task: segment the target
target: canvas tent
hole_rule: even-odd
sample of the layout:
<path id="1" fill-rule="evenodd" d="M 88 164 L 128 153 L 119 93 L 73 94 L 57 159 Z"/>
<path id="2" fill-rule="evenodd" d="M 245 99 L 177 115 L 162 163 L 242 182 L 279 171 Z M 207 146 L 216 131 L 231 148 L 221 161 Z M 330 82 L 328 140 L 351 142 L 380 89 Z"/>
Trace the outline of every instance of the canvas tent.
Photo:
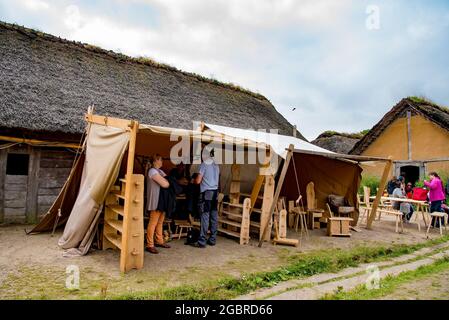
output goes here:
<path id="1" fill-rule="evenodd" d="M 139 157 L 159 153 L 165 158 L 169 158 L 173 147 L 182 139 L 188 139 L 190 149 L 198 134 L 209 141 L 219 137 L 233 146 L 242 146 L 246 153 L 258 144 L 265 145 L 267 150 L 272 150 L 272 157 L 278 157 L 277 166 L 273 171 L 278 173 L 278 185 L 282 186 L 281 194 L 290 199 L 296 199 L 298 195 L 292 163 L 295 163 L 301 193 L 305 195 L 305 185 L 312 180 L 315 184 L 318 202 L 323 205 L 328 194 L 344 195 L 355 207 L 361 171 L 358 162 L 377 160 L 372 158 L 342 155 L 334 153 L 293 137 L 207 124 L 203 124 L 198 131 L 146 125 L 133 121 L 98 116 L 90 113 L 85 116 L 89 124 L 84 148 L 59 196 L 47 214 L 31 233 L 50 231 L 56 226 L 65 225 L 64 233 L 58 244 L 65 250 L 65 254 L 81 255 L 86 253 L 92 241 L 95 228 L 108 192 L 120 176 L 125 184 L 138 186 L 133 177 L 144 173 L 144 167 L 138 162 Z M 259 172 L 259 164 L 243 164 L 243 178 L 242 191 L 250 192 Z M 121 196 L 125 201 L 123 216 L 123 230 L 126 230 L 127 215 L 134 210 L 133 205 L 132 190 Z M 230 164 L 222 164 L 221 169 L 221 182 L 222 192 L 229 192 L 229 180 L 231 175 Z M 143 264 L 143 253 L 141 262 L 130 262 L 139 251 L 134 248 L 127 259 L 121 262 L 121 269 L 125 271 Z M 289 159 L 287 150 L 293 146 L 291 153 L 291 164 L 282 171 L 287 173 L 283 184 L 284 177 L 279 178 L 280 168 L 286 165 Z M 141 242 L 143 252 L 143 234 L 133 238 L 124 234 L 123 237 L 129 237 L 129 242 L 136 241 Z M 143 209 L 140 223 L 139 230 L 143 230 Z"/>

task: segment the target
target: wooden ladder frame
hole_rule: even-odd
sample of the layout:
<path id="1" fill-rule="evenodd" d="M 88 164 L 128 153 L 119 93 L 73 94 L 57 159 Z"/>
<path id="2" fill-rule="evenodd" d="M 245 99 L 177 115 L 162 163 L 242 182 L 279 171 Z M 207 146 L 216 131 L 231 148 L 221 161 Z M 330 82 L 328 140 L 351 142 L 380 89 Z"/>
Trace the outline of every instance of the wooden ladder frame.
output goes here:
<path id="1" fill-rule="evenodd" d="M 130 137 L 128 149 L 127 168 L 125 179 L 121 180 L 125 185 L 122 233 L 122 238 L 120 247 L 116 246 L 121 250 L 120 261 L 120 268 L 121 272 L 126 272 L 132 269 L 142 269 L 144 260 L 143 217 L 143 199 L 144 179 L 143 175 L 133 175 L 136 143 L 139 126 L 139 122 L 132 120 L 126 120 L 104 116 L 94 115 L 91 110 L 85 115 L 86 122 L 123 129 L 130 132 Z"/>

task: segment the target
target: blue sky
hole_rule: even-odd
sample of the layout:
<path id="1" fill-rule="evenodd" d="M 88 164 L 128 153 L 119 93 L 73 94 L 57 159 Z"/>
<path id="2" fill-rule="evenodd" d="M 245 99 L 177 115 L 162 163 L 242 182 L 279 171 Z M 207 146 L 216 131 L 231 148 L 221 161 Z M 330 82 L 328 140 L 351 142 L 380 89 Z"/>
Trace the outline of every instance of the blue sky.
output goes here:
<path id="1" fill-rule="evenodd" d="M 14 1 L 0 0 L 0 20 L 17 23 L 72 40 L 86 42 L 133 56 L 146 56 L 184 70 L 201 74 L 221 81 L 234 83 L 266 96 L 291 123 L 295 124 L 308 139 L 312 139 L 325 130 L 352 132 L 370 128 L 401 98 L 413 95 L 426 97 L 441 105 L 449 105 L 449 1 L 387 0 L 383 1 L 345 0 L 114 0 L 87 1 L 19 0 Z"/>

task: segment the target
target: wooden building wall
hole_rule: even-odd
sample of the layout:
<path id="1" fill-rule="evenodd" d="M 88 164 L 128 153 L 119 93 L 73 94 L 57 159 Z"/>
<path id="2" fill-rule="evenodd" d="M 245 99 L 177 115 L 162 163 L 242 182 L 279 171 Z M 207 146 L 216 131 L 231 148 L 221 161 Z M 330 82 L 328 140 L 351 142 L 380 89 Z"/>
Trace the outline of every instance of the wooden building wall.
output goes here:
<path id="1" fill-rule="evenodd" d="M 445 158 L 449 157 L 449 131 L 445 130 L 434 123 L 421 116 L 412 116 L 410 122 L 411 126 L 411 160 L 415 161 L 419 161 L 438 158 Z M 364 156 L 372 156 L 385 157 L 392 156 L 393 160 L 408 160 L 408 146 L 407 117 L 397 119 L 385 129 L 383 133 L 374 141 L 368 147 L 362 154 Z M 444 162 L 430 163 L 426 165 L 426 173 L 431 171 L 444 172 L 449 172 L 449 161 Z M 364 171 L 362 175 L 381 176 L 383 168 L 382 164 L 370 166 L 362 165 Z M 395 174 L 392 167 L 391 175 Z"/>
<path id="2" fill-rule="evenodd" d="M 45 214 L 59 193 L 69 174 L 73 163 L 74 153 L 64 148 L 46 148 L 27 146 L 16 146 L 11 148 L 0 150 L 0 223 L 34 223 L 38 221 L 41 216 Z M 24 154 L 29 155 L 28 167 L 27 174 L 7 174 L 7 170 L 8 154 Z"/>

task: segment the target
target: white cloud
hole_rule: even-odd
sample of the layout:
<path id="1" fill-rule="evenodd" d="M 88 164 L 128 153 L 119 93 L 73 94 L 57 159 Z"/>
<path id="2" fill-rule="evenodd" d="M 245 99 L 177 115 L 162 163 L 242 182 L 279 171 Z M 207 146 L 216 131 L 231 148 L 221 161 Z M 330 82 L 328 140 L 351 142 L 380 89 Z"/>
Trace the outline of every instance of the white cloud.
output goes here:
<path id="1" fill-rule="evenodd" d="M 81 16 L 79 8 L 75 5 L 71 5 L 65 8 L 65 15 L 64 22 L 66 26 L 70 29 L 76 29 L 80 28 L 81 22 Z"/>
<path id="2" fill-rule="evenodd" d="M 49 8 L 49 4 L 46 2 L 42 0 L 19 0 L 18 2 L 24 7 L 29 10 L 37 11 L 41 10 L 45 10 Z"/>

